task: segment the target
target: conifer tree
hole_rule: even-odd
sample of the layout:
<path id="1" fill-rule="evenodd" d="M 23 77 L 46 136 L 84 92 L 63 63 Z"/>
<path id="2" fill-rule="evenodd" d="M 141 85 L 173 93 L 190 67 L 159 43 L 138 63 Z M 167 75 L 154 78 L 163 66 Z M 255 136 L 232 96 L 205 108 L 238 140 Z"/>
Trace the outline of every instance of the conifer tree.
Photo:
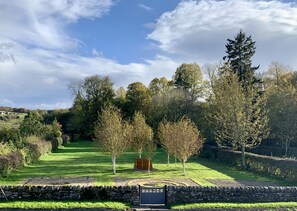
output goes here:
<path id="1" fill-rule="evenodd" d="M 254 54 L 256 49 L 255 45 L 255 41 L 252 40 L 251 36 L 246 36 L 244 32 L 241 29 L 240 32 L 235 36 L 234 40 L 231 39 L 227 39 L 227 43 L 225 46 L 227 55 L 222 59 L 224 60 L 231 65 L 232 69 L 237 75 L 239 79 L 243 84 L 243 86 L 247 86 L 249 84 L 253 84 L 258 83 L 261 81 L 255 77 L 255 71 L 260 67 L 258 66 L 252 66 L 252 61 L 251 59 Z"/>

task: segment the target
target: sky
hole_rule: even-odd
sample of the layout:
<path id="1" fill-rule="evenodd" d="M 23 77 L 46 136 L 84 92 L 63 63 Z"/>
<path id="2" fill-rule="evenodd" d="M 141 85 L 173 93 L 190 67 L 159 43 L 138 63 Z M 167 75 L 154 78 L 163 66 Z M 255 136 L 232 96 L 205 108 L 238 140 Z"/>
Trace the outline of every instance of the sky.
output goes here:
<path id="1" fill-rule="evenodd" d="M 147 85 L 155 77 L 166 77 L 171 80 L 177 67 L 184 63 L 197 63 L 202 67 L 207 64 L 219 63 L 225 55 L 225 45 L 228 38 L 233 39 L 241 29 L 256 42 L 256 52 L 253 58 L 253 65 L 260 65 L 260 72 L 266 71 L 272 61 L 277 61 L 285 65 L 289 65 L 293 70 L 297 70 L 297 1 L 291 0 L 193 0 L 52 0 L 0 0 L 0 106 L 21 107 L 33 109 L 47 109 L 68 108 L 72 106 L 73 97 L 68 89 L 68 85 L 73 82 L 95 74 L 103 76 L 107 75 L 111 77 L 115 88 L 126 87 L 133 82 L 139 81 Z"/>

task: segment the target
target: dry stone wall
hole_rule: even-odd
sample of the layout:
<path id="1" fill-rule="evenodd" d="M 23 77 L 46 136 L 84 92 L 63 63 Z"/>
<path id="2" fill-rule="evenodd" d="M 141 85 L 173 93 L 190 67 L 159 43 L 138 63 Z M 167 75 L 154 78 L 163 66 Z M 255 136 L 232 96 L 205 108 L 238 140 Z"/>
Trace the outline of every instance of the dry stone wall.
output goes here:
<path id="1" fill-rule="evenodd" d="M 78 200 L 76 201 L 85 200 L 107 200 L 116 201 L 129 202 L 136 205 L 140 203 L 139 200 L 139 187 L 135 186 L 2 186 L 3 194 L 0 189 L 0 201 L 9 200 Z"/>
<path id="2" fill-rule="evenodd" d="M 211 202 L 278 202 L 297 201 L 297 187 L 177 187 L 171 186 L 167 188 L 167 204 L 186 203 Z"/>
<path id="3" fill-rule="evenodd" d="M 166 203 L 169 204 L 192 203 L 207 202 L 276 202 L 297 201 L 297 187 L 204 187 L 194 186 L 190 187 L 182 186 L 166 186 Z M 2 186 L 5 196 L 0 192 L 0 202 L 5 201 L 7 196 L 7 200 L 73 200 L 77 201 L 90 200 L 106 200 L 128 202 L 134 205 L 140 205 L 140 194 L 138 186 Z"/>

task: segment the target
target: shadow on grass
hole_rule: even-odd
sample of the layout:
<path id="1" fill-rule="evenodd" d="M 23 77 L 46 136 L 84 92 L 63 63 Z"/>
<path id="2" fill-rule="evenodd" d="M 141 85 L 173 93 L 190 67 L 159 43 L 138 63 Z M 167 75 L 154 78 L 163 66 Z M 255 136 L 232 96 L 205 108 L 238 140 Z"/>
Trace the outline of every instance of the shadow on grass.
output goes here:
<path id="1" fill-rule="evenodd" d="M 294 184 L 287 182 L 274 178 L 255 172 L 247 170 L 245 170 L 231 166 L 215 161 L 210 160 L 203 158 L 197 157 L 190 160 L 193 162 L 198 162 L 202 165 L 210 169 L 212 169 L 224 174 L 233 178 L 237 181 L 242 180 L 266 181 L 269 182 L 282 186 L 293 186 Z"/>

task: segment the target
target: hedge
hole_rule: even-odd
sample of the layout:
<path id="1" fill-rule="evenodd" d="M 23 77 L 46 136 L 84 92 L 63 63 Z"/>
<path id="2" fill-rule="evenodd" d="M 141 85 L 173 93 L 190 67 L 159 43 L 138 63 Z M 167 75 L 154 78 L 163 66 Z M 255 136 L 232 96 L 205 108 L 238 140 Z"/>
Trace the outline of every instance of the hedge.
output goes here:
<path id="1" fill-rule="evenodd" d="M 8 173 L 12 170 L 22 167 L 26 164 L 31 163 L 38 160 L 40 156 L 49 152 L 52 150 L 52 146 L 50 142 L 41 139 L 37 137 L 29 137 L 29 141 L 26 142 L 24 147 L 20 150 L 16 152 L 12 152 L 6 155 L 2 156 L 0 156 L 0 176 L 7 176 Z M 31 139 L 33 138 L 34 140 Z"/>
<path id="2" fill-rule="evenodd" d="M 4 156 L 0 156 L 0 175 L 3 176 L 7 176 L 7 175 L 11 170 L 16 169 L 20 167 L 23 167 L 24 163 L 24 158 L 20 152 L 13 152 Z"/>
<path id="3" fill-rule="evenodd" d="M 281 147 L 267 146 L 258 146 L 258 147 L 246 150 L 252 153 L 269 156 L 282 157 L 284 156 L 285 149 Z M 295 147 L 289 147 L 287 157 L 297 157 L 297 148 Z"/>
<path id="4" fill-rule="evenodd" d="M 62 147 L 63 141 L 64 140 L 60 137 L 56 137 L 58 138 L 52 138 L 50 141 L 52 145 L 52 150 L 57 150 L 61 145 Z"/>
<path id="5" fill-rule="evenodd" d="M 291 182 L 297 182 L 297 160 L 280 158 L 255 154 L 251 153 L 246 153 L 246 158 L 247 168 L 250 170 L 280 179 Z M 233 151 L 219 148 L 214 146 L 205 145 L 201 156 L 207 158 L 223 162 L 230 165 L 237 166 L 241 166 L 241 152 L 237 151 Z"/>

